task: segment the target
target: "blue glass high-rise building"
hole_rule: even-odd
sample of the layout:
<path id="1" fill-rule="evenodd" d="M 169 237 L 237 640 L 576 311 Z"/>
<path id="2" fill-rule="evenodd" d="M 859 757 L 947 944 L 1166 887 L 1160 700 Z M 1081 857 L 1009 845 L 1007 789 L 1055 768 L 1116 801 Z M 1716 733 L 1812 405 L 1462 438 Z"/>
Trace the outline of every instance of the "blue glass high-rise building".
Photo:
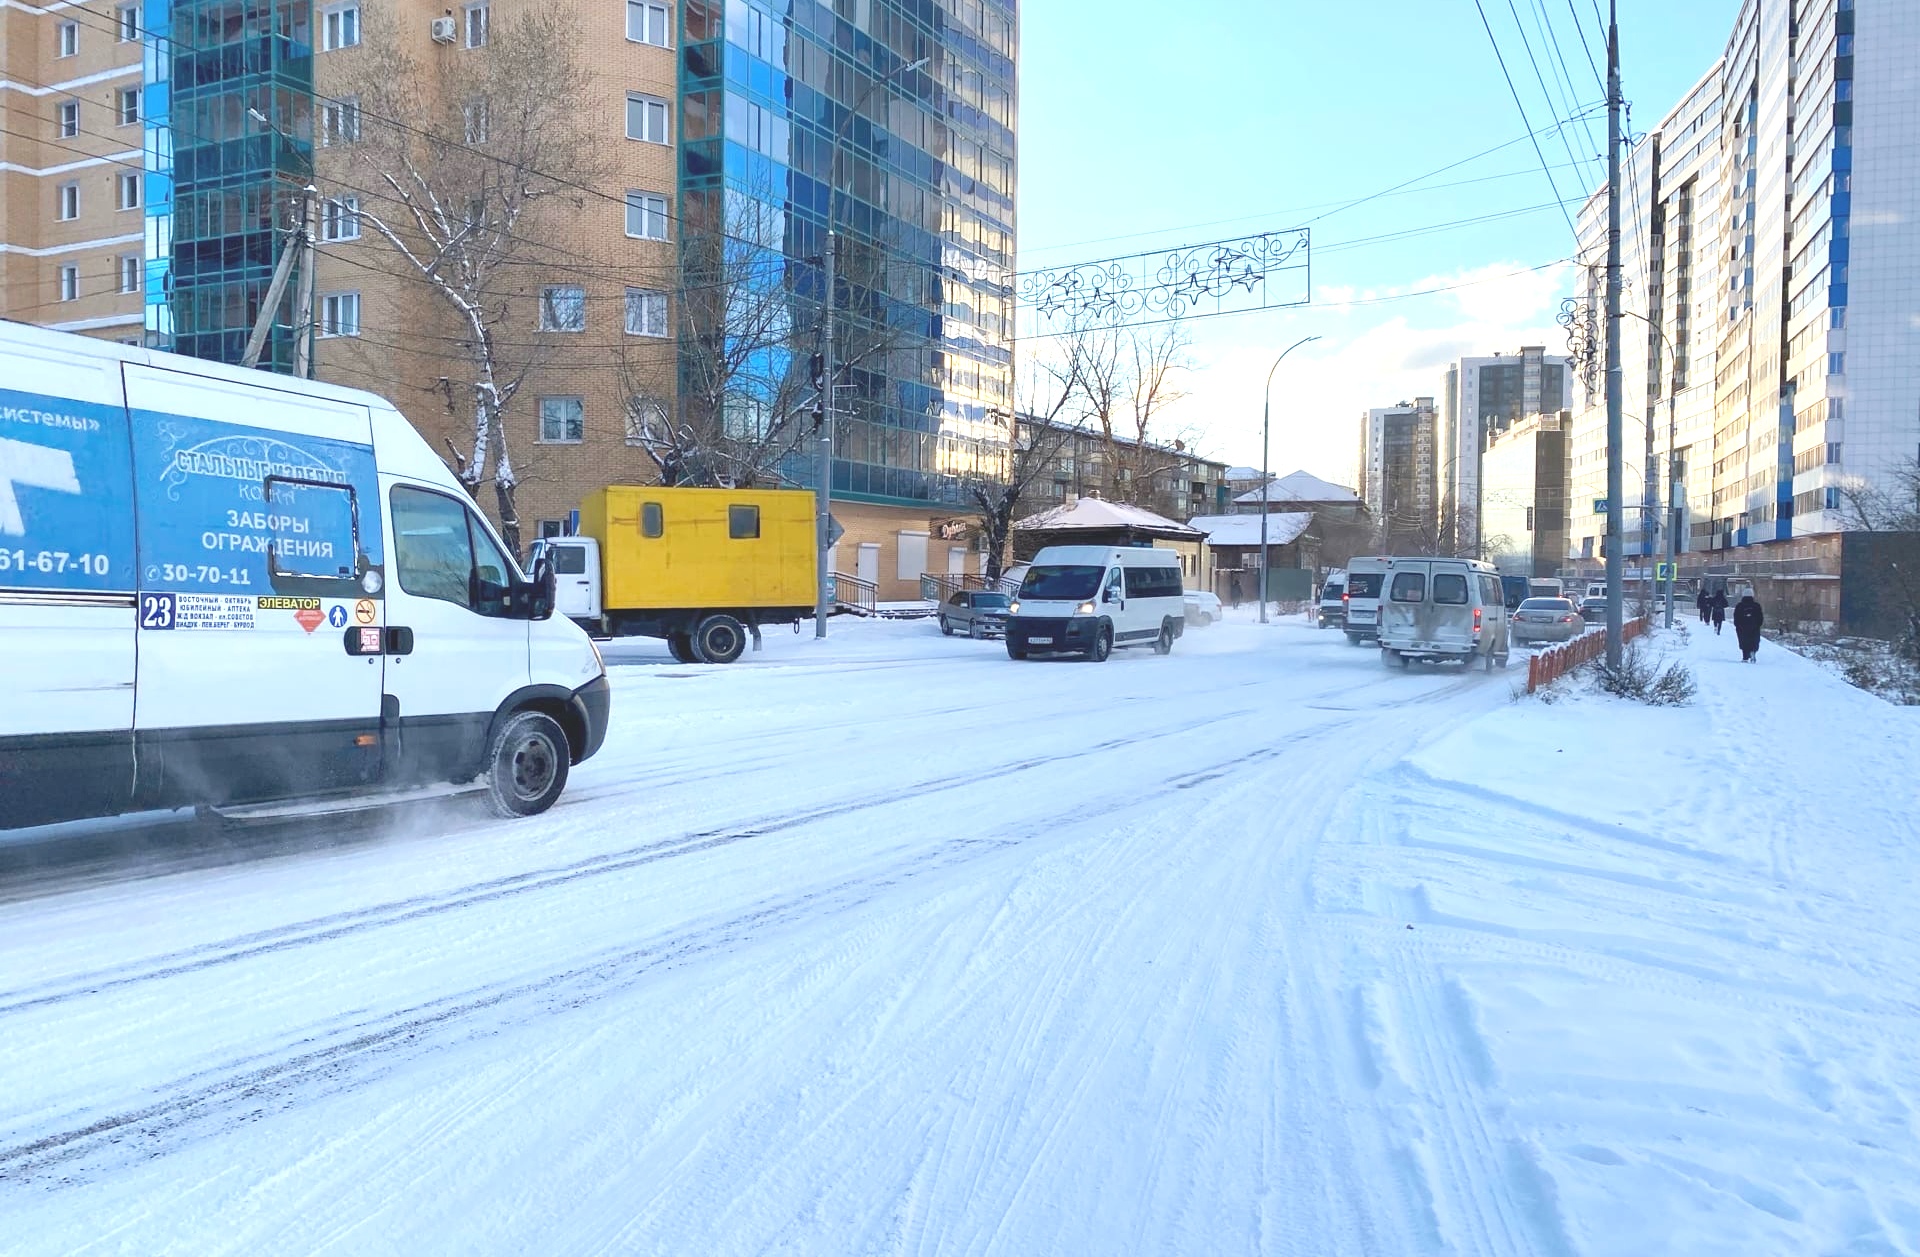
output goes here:
<path id="1" fill-rule="evenodd" d="M 1015 234 L 1018 0 L 687 0 L 682 9 L 680 222 L 687 239 L 755 221 L 768 264 L 757 273 L 788 292 L 797 330 L 788 370 L 806 370 L 800 354 L 819 315 L 828 214 L 839 237 L 841 348 L 850 364 L 839 379 L 833 488 L 836 500 L 950 515 L 964 512 L 966 478 L 1004 468 L 1012 406 L 1012 280 Z M 806 455 L 796 455 L 785 470 L 795 482 L 812 484 L 818 473 Z M 925 565 L 950 571 L 946 557 L 934 555 Z"/>

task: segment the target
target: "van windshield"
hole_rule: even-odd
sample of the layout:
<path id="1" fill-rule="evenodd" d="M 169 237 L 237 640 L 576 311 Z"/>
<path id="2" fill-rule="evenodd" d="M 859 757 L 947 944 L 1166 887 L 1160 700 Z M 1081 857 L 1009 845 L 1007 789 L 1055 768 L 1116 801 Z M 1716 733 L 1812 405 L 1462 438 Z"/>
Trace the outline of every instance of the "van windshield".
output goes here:
<path id="1" fill-rule="evenodd" d="M 1350 573 L 1347 579 L 1347 595 L 1352 598 L 1376 598 L 1380 596 L 1383 580 L 1383 573 Z"/>
<path id="2" fill-rule="evenodd" d="M 1080 601 L 1094 597 L 1105 571 L 1104 567 L 1079 565 L 1049 565 L 1030 567 L 1021 586 L 1020 597 L 1043 601 Z"/>

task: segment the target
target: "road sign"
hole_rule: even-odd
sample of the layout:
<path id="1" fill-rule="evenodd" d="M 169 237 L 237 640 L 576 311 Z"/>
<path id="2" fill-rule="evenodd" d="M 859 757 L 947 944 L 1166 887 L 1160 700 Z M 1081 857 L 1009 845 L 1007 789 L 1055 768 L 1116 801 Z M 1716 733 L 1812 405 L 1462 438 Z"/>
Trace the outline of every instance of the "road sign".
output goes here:
<path id="1" fill-rule="evenodd" d="M 1676 579 L 1677 573 L 1677 563 L 1661 562 L 1656 564 L 1656 580 L 1662 582 L 1670 582 Z"/>
<path id="2" fill-rule="evenodd" d="M 827 525 L 827 544 L 829 548 L 837 544 L 840 539 L 845 535 L 845 530 L 833 516 L 829 513 Z"/>
<path id="3" fill-rule="evenodd" d="M 1607 514 L 1609 504 L 1607 499 L 1603 498 L 1593 499 L 1593 514 Z"/>

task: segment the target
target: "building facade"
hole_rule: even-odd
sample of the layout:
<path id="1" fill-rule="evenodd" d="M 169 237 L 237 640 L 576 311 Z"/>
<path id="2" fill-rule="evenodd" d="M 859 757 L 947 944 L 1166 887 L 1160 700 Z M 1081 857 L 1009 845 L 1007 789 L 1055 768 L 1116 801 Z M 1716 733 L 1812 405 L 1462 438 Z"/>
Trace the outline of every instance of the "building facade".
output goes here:
<path id="1" fill-rule="evenodd" d="M 240 359 L 313 183 L 315 256 L 300 255 L 271 315 L 261 365 L 290 371 L 304 341 L 318 376 L 389 395 L 452 461 L 472 442 L 474 374 L 462 350 L 472 331 L 373 225 L 406 217 L 390 183 L 354 153 L 379 126 L 434 130 L 446 147 L 488 148 L 486 116 L 443 123 L 448 101 L 425 91 L 419 117 L 386 118 L 358 98 L 366 53 L 381 42 L 402 47 L 432 87 L 467 88 L 500 33 L 528 12 L 556 13 L 572 22 L 583 118 L 606 137 L 592 182 L 518 228 L 525 250 L 488 303 L 505 312 L 493 334 L 532 362 L 506 411 L 524 534 L 559 530 L 590 488 L 659 477 L 659 451 L 641 437 L 685 420 L 694 350 L 735 342 L 737 310 L 695 275 L 699 249 L 720 237 L 743 245 L 758 297 L 785 339 L 751 356 L 745 374 L 804 393 L 823 317 L 823 258 L 830 219 L 839 243 L 833 479 L 848 574 L 880 552 L 883 585 L 914 586 L 929 541 L 963 533 L 968 478 L 1004 472 L 1010 443 L 1018 0 L 874 0 L 851 8 L 803 0 L 628 0 L 618 6 L 497 0 L 364 6 L 361 0 L 102 0 L 88 5 L 0 8 L 7 64 L 0 143 L 0 315 L 231 361 Z M 818 483 L 809 432 L 768 474 L 798 488 Z M 725 407 L 730 436 L 769 421 L 750 395 Z"/>
<path id="2" fill-rule="evenodd" d="M 1381 535 L 1381 544 L 1393 552 L 1430 553 L 1438 546 L 1438 458 L 1440 423 L 1434 397 L 1420 397 L 1411 402 L 1372 410 L 1362 419 L 1359 458 L 1362 482 L 1361 496 Z"/>
<path id="3" fill-rule="evenodd" d="M 1566 448 L 1571 413 L 1533 415 L 1491 434 L 1482 456 L 1479 525 L 1482 555 L 1504 573 L 1529 576 L 1554 576 L 1565 561 L 1567 549 L 1569 459 Z"/>
<path id="4" fill-rule="evenodd" d="M 1199 456 L 1183 442 L 1145 445 L 1118 437 L 1110 444 L 1101 432 L 1081 427 L 1042 435 L 1039 420 L 1027 416 L 1020 419 L 1022 448 L 1058 446 L 1049 468 L 1031 483 L 1032 509 L 1042 509 L 1089 497 L 1136 505 L 1172 520 L 1225 512 L 1229 500 L 1226 464 Z"/>
<path id="5" fill-rule="evenodd" d="M 1920 51 L 1920 10 L 1902 0 L 1743 0 L 1723 58 L 1629 155 L 1622 218 L 1628 318 L 1623 328 L 1628 450 L 1628 555 L 1643 550 L 1638 508 L 1644 492 L 1645 430 L 1654 430 L 1656 476 L 1672 429 L 1681 511 L 1673 526 L 1684 569 L 1731 563 L 1764 563 L 1786 543 L 1854 527 L 1849 504 L 1912 465 L 1920 450 L 1920 330 L 1910 316 L 1920 284 L 1920 252 L 1912 245 L 1911 210 L 1919 177 L 1911 119 L 1920 115 L 1920 84 L 1908 69 Z M 1605 522 L 1579 513 L 1580 502 L 1605 505 L 1605 406 L 1596 375 L 1583 383 L 1575 413 L 1573 554 L 1598 561 Z M 1581 220 L 1582 258 L 1591 264 L 1604 256 L 1606 201 L 1603 189 L 1588 204 Z M 1581 295 L 1597 304 L 1605 273 L 1589 265 Z M 1838 611 L 1838 583 L 1819 594 L 1828 611 Z"/>
<path id="6" fill-rule="evenodd" d="M 1547 354 L 1542 346 L 1524 346 L 1514 355 L 1466 358 L 1449 367 L 1443 392 L 1439 457 L 1440 498 L 1438 527 L 1443 545 L 1465 554 L 1479 553 L 1486 533 L 1482 527 L 1482 455 L 1494 437 L 1538 414 L 1557 415 L 1572 404 L 1571 373 L 1567 356 Z"/>
<path id="7" fill-rule="evenodd" d="M 96 2 L 85 5 L 8 4 L 0 8 L 0 317 L 126 342 L 140 339 L 145 271 L 142 16 L 140 4 Z"/>

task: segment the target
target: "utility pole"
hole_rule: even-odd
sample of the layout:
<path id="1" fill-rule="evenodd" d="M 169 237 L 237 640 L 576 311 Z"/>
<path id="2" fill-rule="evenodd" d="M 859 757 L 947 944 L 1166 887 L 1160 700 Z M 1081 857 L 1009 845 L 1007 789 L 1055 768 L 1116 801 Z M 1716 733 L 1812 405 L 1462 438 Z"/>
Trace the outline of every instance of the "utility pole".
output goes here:
<path id="1" fill-rule="evenodd" d="M 1308 336 L 1292 344 L 1278 356 L 1269 371 L 1263 396 L 1263 438 L 1262 442 L 1260 556 L 1259 590 L 1260 602 L 1259 623 L 1268 623 L 1269 579 L 1269 517 L 1271 509 L 1271 476 L 1269 464 L 1270 404 L 1273 377 L 1279 366 L 1292 351 L 1307 343 L 1318 340 L 1319 336 Z"/>
<path id="2" fill-rule="evenodd" d="M 314 333 L 313 309 L 316 251 L 317 188 L 310 182 L 304 190 L 299 238 L 301 249 L 294 310 L 295 357 L 293 374 L 298 378 L 313 379 L 312 353 Z"/>
<path id="3" fill-rule="evenodd" d="M 1665 529 L 1664 560 L 1667 568 L 1666 597 L 1663 626 L 1669 630 L 1673 625 L 1676 566 L 1677 562 L 1677 535 L 1679 524 L 1677 504 L 1679 481 L 1675 468 L 1675 449 L 1677 440 L 1675 363 L 1670 362 L 1668 396 L 1669 437 L 1667 456 L 1667 475 L 1668 487 Z"/>
<path id="4" fill-rule="evenodd" d="M 257 365 L 301 246 L 302 232 L 296 229 L 285 242 L 267 291 L 263 298 L 239 365 L 251 368 Z"/>
<path id="5" fill-rule="evenodd" d="M 1606 657 L 1610 667 L 1619 668 L 1623 655 L 1623 425 L 1623 399 L 1620 332 L 1621 308 L 1621 163 L 1622 131 L 1617 0 L 1609 0 L 1608 51 L 1608 155 L 1609 175 L 1605 353 L 1607 422 L 1607 535 L 1606 539 L 1607 625 Z"/>
<path id="6" fill-rule="evenodd" d="M 837 233 L 832 229 L 830 212 L 824 252 L 825 304 L 822 319 L 821 378 L 816 402 L 815 419 L 818 470 L 816 560 L 817 599 L 815 638 L 824 639 L 828 634 L 827 623 L 833 604 L 830 588 L 831 479 L 834 447 L 834 357 L 835 329 Z"/>

